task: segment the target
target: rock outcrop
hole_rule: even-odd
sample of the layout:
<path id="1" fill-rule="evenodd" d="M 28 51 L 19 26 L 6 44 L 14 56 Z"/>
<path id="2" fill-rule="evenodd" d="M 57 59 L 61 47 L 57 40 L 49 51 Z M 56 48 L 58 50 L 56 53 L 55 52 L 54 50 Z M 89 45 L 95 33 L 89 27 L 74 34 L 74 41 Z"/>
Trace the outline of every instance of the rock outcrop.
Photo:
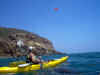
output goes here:
<path id="1" fill-rule="evenodd" d="M 58 54 L 61 52 L 57 52 L 54 48 L 52 44 L 48 39 L 41 37 L 38 35 L 34 33 L 28 32 L 27 31 L 13 28 L 4 28 L 0 27 L 0 56 L 17 56 L 26 55 L 28 52 L 28 47 L 31 46 L 33 47 L 33 51 L 32 49 L 33 53 L 34 51 L 38 54 L 36 55 L 43 55 L 54 54 Z M 17 47 L 17 45 L 16 45 L 18 40 L 22 40 L 24 42 L 24 46 L 21 48 Z"/>

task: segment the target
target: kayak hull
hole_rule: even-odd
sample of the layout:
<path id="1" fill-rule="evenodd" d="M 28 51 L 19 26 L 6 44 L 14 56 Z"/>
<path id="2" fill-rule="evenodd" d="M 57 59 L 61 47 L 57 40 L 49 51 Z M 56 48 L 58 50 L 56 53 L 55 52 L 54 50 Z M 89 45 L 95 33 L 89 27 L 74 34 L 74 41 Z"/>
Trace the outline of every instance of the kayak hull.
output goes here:
<path id="1" fill-rule="evenodd" d="M 68 59 L 68 56 L 64 56 L 66 57 L 63 57 L 59 59 L 54 60 L 47 62 L 45 62 L 41 64 L 28 65 L 28 66 L 21 67 L 15 66 L 17 67 L 0 67 L 0 73 L 12 73 L 23 72 L 34 71 L 42 69 L 40 68 L 44 69 L 54 67 L 64 62 Z"/>

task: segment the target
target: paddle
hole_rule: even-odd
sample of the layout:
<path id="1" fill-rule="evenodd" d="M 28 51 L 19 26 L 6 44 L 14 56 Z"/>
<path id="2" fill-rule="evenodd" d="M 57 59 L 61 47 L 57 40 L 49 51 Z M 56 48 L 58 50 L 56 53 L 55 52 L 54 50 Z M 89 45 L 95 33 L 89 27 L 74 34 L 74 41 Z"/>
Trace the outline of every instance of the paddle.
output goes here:
<path id="1" fill-rule="evenodd" d="M 17 46 L 23 54 L 24 52 L 25 54 L 24 44 L 22 40 L 18 40 L 20 41 L 17 41 Z M 29 63 L 27 64 L 28 63 L 19 65 L 19 67 L 24 67 L 30 65 Z M 34 47 L 30 46 L 29 49 L 31 52 Z M 41 57 L 40 55 L 39 59 L 41 63 L 42 62 Z"/>
<path id="2" fill-rule="evenodd" d="M 26 67 L 32 64 L 28 63 L 25 63 L 27 64 L 21 64 L 17 66 L 19 67 Z"/>
<path id="3" fill-rule="evenodd" d="M 20 49 L 21 52 L 24 52 L 26 51 L 22 48 L 24 45 L 24 44 L 22 40 L 18 40 L 16 44 L 16 47 Z M 18 56 L 15 55 L 12 49 L 11 51 L 10 49 L 10 53 L 13 58 L 17 60 L 15 61 L 19 61 L 20 54 L 19 53 L 17 54 Z M 11 62 L 10 64 L 12 64 Z M 22 53 L 22 54 L 23 54 L 24 53 Z"/>
<path id="4" fill-rule="evenodd" d="M 22 40 L 18 40 L 16 46 L 17 44 L 17 46 L 19 49 L 21 53 L 22 54 L 26 53 L 26 51 L 24 47 L 25 46 Z M 24 56 L 25 56 L 25 55 L 24 54 Z M 19 57 L 20 57 L 20 56 L 19 55 Z"/>

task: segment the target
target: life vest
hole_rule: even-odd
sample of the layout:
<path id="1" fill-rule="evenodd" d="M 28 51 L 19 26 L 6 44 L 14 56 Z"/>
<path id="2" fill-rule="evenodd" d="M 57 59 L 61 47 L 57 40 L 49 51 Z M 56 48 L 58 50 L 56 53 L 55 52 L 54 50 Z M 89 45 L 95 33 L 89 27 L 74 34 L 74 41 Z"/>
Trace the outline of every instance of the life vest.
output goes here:
<path id="1" fill-rule="evenodd" d="M 28 54 L 26 57 L 26 62 L 28 63 L 32 63 L 32 56 L 31 58 Z M 35 55 L 35 60 L 37 58 Z"/>

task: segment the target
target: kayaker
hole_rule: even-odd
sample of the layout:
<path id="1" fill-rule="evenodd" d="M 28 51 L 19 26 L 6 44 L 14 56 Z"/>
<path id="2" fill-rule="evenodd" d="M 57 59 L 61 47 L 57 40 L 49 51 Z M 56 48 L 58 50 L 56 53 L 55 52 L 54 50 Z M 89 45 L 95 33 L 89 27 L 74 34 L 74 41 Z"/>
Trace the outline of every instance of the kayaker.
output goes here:
<path id="1" fill-rule="evenodd" d="M 21 48 L 22 47 L 24 46 L 24 42 L 22 40 L 18 40 L 17 43 L 17 47 Z"/>
<path id="2" fill-rule="evenodd" d="M 32 52 L 33 47 L 29 47 L 29 54 L 27 56 L 27 60 L 26 58 L 27 61 L 25 62 L 30 63 L 37 64 L 42 63 L 41 59 L 40 59 L 36 57 L 37 53 L 35 52 L 36 51 Z"/>

